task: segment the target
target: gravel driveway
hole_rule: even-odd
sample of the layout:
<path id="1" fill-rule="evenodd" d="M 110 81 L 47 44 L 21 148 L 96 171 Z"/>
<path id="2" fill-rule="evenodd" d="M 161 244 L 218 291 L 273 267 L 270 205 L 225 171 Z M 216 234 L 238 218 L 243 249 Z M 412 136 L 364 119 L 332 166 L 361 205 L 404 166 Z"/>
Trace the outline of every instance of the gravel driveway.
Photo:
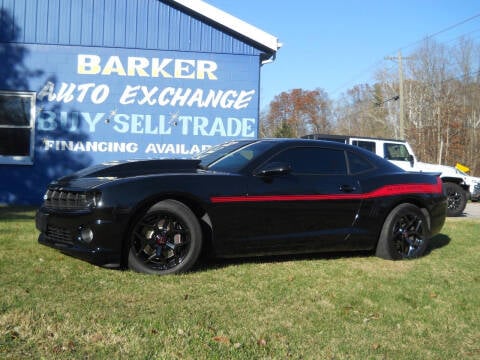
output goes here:
<path id="1" fill-rule="evenodd" d="M 466 207 L 462 216 L 458 217 L 459 218 L 476 219 L 480 219 L 480 202 L 468 202 Z"/>

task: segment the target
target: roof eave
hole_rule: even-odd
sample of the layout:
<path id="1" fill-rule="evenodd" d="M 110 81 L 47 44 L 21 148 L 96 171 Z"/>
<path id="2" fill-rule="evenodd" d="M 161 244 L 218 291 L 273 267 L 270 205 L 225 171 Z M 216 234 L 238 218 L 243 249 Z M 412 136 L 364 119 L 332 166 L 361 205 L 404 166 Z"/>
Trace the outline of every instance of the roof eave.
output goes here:
<path id="1" fill-rule="evenodd" d="M 250 24 L 201 0 L 169 0 L 196 13 L 238 34 L 243 37 L 252 41 L 267 49 L 269 52 L 276 53 L 282 44 L 278 42 L 278 38 Z"/>

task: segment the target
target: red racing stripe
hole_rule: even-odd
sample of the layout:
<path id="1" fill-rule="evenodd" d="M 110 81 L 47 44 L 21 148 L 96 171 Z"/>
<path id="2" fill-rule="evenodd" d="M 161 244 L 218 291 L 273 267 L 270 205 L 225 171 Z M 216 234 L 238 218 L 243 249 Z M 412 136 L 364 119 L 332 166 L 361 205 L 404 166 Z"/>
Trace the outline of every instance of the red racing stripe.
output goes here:
<path id="1" fill-rule="evenodd" d="M 232 196 L 215 196 L 211 197 L 211 203 L 254 202 L 288 201 L 310 201 L 333 200 L 358 200 L 369 199 L 390 196 L 410 194 L 436 194 L 444 192 L 441 179 L 437 178 L 437 184 L 398 184 L 386 185 L 367 193 L 359 194 L 329 194 L 293 195 L 266 195 L 250 196 L 246 195 Z"/>

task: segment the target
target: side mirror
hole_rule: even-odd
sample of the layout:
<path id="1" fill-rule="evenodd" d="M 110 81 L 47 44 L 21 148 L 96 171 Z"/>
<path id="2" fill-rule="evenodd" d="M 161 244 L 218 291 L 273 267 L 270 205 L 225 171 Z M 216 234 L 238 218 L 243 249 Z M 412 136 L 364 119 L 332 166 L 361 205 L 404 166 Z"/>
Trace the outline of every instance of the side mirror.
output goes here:
<path id="1" fill-rule="evenodd" d="M 414 159 L 413 155 L 410 154 L 408 157 L 408 159 L 410 163 L 411 167 L 414 167 Z"/>
<path id="2" fill-rule="evenodd" d="M 277 176 L 286 175 L 290 173 L 291 172 L 291 168 L 290 164 L 282 162 L 273 162 L 265 165 L 255 171 L 254 174 L 256 176 L 266 177 L 273 176 Z"/>

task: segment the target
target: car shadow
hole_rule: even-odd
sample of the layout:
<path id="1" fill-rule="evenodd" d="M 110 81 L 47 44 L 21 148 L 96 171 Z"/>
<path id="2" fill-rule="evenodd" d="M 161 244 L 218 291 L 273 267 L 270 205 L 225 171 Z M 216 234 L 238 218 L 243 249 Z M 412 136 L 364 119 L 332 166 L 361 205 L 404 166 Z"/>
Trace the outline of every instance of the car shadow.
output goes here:
<path id="1" fill-rule="evenodd" d="M 425 256 L 438 249 L 442 248 L 446 246 L 450 243 L 451 239 L 450 237 L 444 234 L 438 234 L 436 235 L 430 239 L 429 244 L 429 245 L 426 250 L 424 256 Z"/>
<path id="2" fill-rule="evenodd" d="M 267 264 L 280 263 L 294 261 L 323 260 L 333 260 L 343 258 L 352 258 L 371 257 L 375 253 L 372 251 L 356 251 L 354 252 L 338 252 L 316 253 L 303 254 L 275 255 L 253 256 L 234 258 L 226 258 L 204 257 L 190 270 L 193 272 L 200 272 L 225 268 L 236 265 L 255 264 Z"/>
<path id="3" fill-rule="evenodd" d="M 235 258 L 223 258 L 207 257 L 203 256 L 200 260 L 191 270 L 193 272 L 201 272 L 210 270 L 226 268 L 234 265 L 257 264 L 266 264 L 308 260 L 332 260 L 344 258 L 374 257 L 374 250 L 370 251 L 342 252 L 313 253 L 307 254 L 276 255 L 260 256 L 255 256 Z M 434 251 L 442 248 L 448 245 L 451 241 L 450 237 L 444 234 L 438 234 L 431 238 L 428 246 L 423 256 L 427 256 Z"/>

